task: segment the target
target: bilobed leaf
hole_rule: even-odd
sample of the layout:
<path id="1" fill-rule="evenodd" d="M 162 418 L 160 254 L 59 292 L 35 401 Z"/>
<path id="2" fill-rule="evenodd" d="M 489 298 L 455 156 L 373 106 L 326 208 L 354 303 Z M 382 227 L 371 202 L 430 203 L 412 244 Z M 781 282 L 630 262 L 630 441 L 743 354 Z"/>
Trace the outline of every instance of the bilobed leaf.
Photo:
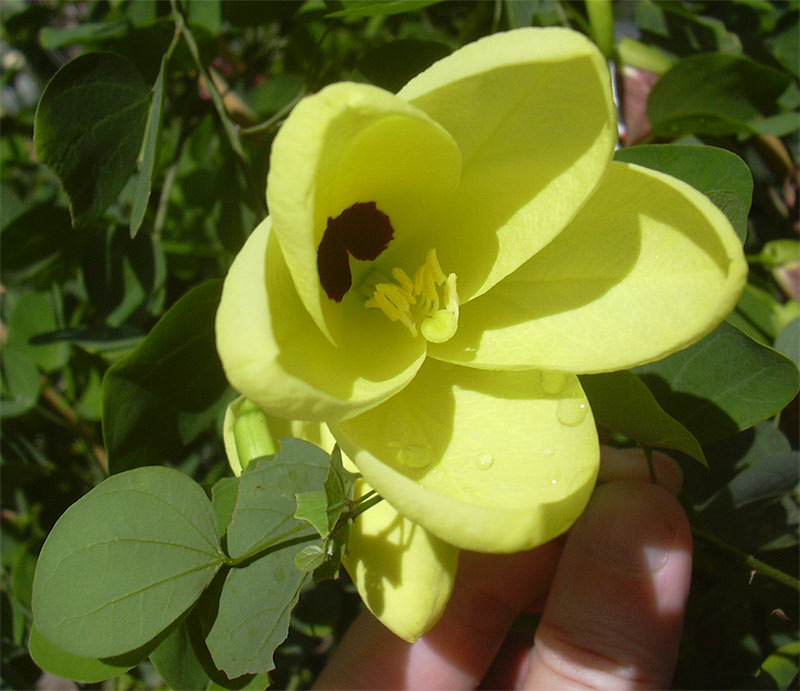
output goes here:
<path id="1" fill-rule="evenodd" d="M 156 81 L 152 90 L 152 100 L 149 107 L 146 127 L 141 152 L 141 162 L 137 177 L 130 221 L 130 234 L 133 238 L 138 231 L 144 218 L 145 213 L 150 195 L 163 107 L 164 89 L 164 76 L 169 55 L 165 55 L 162 60 Z"/>
<path id="2" fill-rule="evenodd" d="M 32 659 L 41 669 L 55 676 L 84 683 L 94 683 L 113 678 L 136 666 L 137 662 L 115 662 L 93 658 L 76 656 L 61 649 L 42 636 L 35 624 L 31 631 L 28 649 Z"/>
<path id="3" fill-rule="evenodd" d="M 723 438 L 774 415 L 792 400 L 798 390 L 798 370 L 795 364 L 779 353 L 754 341 L 733 326 L 723 322 L 717 329 L 699 342 L 658 362 L 647 364 L 633 370 L 645 383 L 663 409 L 688 428 L 701 443 Z"/>
<path id="4" fill-rule="evenodd" d="M 274 668 L 273 651 L 286 639 L 291 614 L 307 575 L 296 568 L 294 559 L 299 547 L 293 546 L 268 553 L 242 568 L 234 568 L 228 573 L 222 588 L 217 615 L 206 638 L 206 643 L 216 666 L 232 678 L 246 674 L 261 674 Z M 243 478 L 252 473 L 244 472 Z"/>
<path id="5" fill-rule="evenodd" d="M 148 86 L 134 65 L 124 57 L 111 53 L 88 53 L 75 58 L 59 70 L 46 86 L 37 109 L 34 130 L 34 144 L 38 159 L 56 172 L 69 198 L 73 225 L 78 226 L 92 223 L 100 218 L 107 207 L 114 201 L 134 170 L 145 130 L 150 92 Z"/>
<path id="6" fill-rule="evenodd" d="M 173 689 L 207 689 L 211 682 L 203 667 L 199 661 L 192 645 L 185 620 L 171 632 L 150 655 L 149 658 L 156 670 L 165 682 Z"/>
<path id="7" fill-rule="evenodd" d="M 214 512 L 202 488 L 183 473 L 164 467 L 147 467 L 110 477 L 70 507 L 58 520 L 41 550 L 33 583 L 33 617 L 41 634 L 68 653 L 83 657 L 100 658 L 121 655 L 146 645 L 185 612 L 198 598 L 223 562 Z"/>
<path id="8" fill-rule="evenodd" d="M 191 439 L 189 434 L 181 434 L 191 416 L 204 412 L 225 393 L 227 385 L 216 351 L 214 337 L 214 317 L 221 289 L 221 281 L 209 281 L 194 288 L 175 303 L 137 347 L 108 370 L 103 381 L 103 433 L 112 473 L 147 464 L 159 463 L 182 450 Z"/>
<path id="9" fill-rule="evenodd" d="M 772 456 L 764 459 L 760 462 L 750 466 L 737 475 L 728 485 L 727 489 L 733 507 L 737 508 L 759 500 L 777 497 L 794 489 L 800 479 L 800 457 L 796 452 Z"/>
<path id="10" fill-rule="evenodd" d="M 647 387 L 634 373 L 624 371 L 610 373 L 580 376 L 581 384 L 588 398 L 597 423 L 621 434 L 642 445 L 674 449 L 684 452 L 704 464 L 706 460 L 700 445 L 690 431 L 662 409 Z"/>
<path id="11" fill-rule="evenodd" d="M 764 66 L 744 57 L 721 53 L 708 53 L 684 58 L 655 84 L 648 98 L 647 109 L 654 136 L 674 137 L 686 134 L 720 135 L 758 133 L 758 119 L 776 112 L 778 99 L 791 82 L 791 77 L 788 73 Z"/>
<path id="12" fill-rule="evenodd" d="M 311 491 L 318 491 L 323 487 L 330 459 L 329 455 L 314 445 L 295 439 L 280 439 L 280 449 L 273 459 L 265 459 L 249 466 L 241 475 L 238 501 L 227 533 L 229 554 L 234 559 L 265 548 L 277 542 L 295 538 L 308 531 L 306 522 L 293 518 L 297 507 L 295 495 Z"/>
<path id="13" fill-rule="evenodd" d="M 669 174 L 691 185 L 710 198 L 727 216 L 743 243 L 747 234 L 747 219 L 752 198 L 753 180 L 749 168 L 737 155 L 725 150 L 708 146 L 642 145 L 618 150 L 615 154 L 615 160 L 633 163 Z"/>

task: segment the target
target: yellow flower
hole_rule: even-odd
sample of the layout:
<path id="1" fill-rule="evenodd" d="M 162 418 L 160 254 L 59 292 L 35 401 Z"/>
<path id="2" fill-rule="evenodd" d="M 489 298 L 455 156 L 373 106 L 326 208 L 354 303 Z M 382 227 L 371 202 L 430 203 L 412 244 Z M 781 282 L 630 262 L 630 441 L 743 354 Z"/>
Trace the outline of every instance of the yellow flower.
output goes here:
<path id="1" fill-rule="evenodd" d="M 266 191 L 271 216 L 258 226 L 230 268 L 217 317 L 217 348 L 233 387 L 272 417 L 325 423 L 365 480 L 387 501 L 360 516 L 347 565 L 368 605 L 397 634 L 413 640 L 436 621 L 449 594 L 459 548 L 488 552 L 513 552 L 531 548 L 564 532 L 583 510 L 595 483 L 599 453 L 593 419 L 576 374 L 611 371 L 662 358 L 707 335 L 734 306 L 747 274 L 742 248 L 724 215 L 702 194 L 672 177 L 611 160 L 618 134 L 607 66 L 588 39 L 569 30 L 530 28 L 491 36 L 462 48 L 413 79 L 396 95 L 365 84 L 337 83 L 299 102 L 274 141 Z M 439 594 L 415 603 L 435 580 Z"/>

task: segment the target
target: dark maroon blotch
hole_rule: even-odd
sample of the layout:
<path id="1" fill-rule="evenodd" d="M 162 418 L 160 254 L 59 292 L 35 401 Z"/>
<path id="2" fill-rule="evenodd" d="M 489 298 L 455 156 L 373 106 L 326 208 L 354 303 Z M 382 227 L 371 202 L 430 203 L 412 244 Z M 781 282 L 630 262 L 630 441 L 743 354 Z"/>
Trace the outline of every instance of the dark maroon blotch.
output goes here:
<path id="1" fill-rule="evenodd" d="M 358 202 L 347 208 L 335 218 L 329 217 L 325 232 L 318 248 L 318 271 L 321 284 L 329 298 L 340 302 L 351 286 L 352 280 L 349 264 L 348 254 L 359 260 L 370 261 L 378 257 L 387 247 L 393 236 L 393 229 L 388 215 L 377 209 L 375 202 Z"/>

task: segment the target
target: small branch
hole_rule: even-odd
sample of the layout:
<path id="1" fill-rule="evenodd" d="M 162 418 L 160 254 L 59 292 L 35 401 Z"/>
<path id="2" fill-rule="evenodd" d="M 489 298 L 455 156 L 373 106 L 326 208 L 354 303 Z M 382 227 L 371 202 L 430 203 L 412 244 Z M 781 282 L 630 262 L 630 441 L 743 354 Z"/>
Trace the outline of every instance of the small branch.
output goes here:
<path id="1" fill-rule="evenodd" d="M 244 135 L 251 135 L 266 131 L 277 125 L 281 120 L 285 118 L 294 107 L 306 94 L 304 87 L 295 97 L 272 116 L 264 122 L 247 128 L 240 128 L 239 132 Z"/>
<path id="2" fill-rule="evenodd" d="M 765 563 L 753 556 L 745 553 L 730 545 L 711 534 L 696 527 L 692 527 L 692 533 L 698 538 L 716 546 L 722 550 L 735 557 L 740 563 L 748 568 L 753 570 L 774 581 L 800 592 L 800 581 L 792 576 L 780 570 Z"/>
<path id="3" fill-rule="evenodd" d="M 353 520 L 362 513 L 383 500 L 383 497 L 376 495 L 363 503 L 359 503 L 347 516 L 349 520 Z"/>

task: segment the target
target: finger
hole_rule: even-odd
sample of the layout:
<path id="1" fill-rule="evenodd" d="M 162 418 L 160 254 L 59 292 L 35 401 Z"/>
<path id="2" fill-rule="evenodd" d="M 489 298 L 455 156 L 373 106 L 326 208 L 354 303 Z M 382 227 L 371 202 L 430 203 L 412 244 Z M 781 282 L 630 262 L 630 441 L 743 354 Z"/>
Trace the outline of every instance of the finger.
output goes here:
<path id="1" fill-rule="evenodd" d="M 598 481 L 603 483 L 618 480 L 622 480 L 648 482 L 652 481 L 645 452 L 640 448 L 620 449 L 607 446 L 601 446 L 601 457 Z M 675 495 L 680 491 L 683 481 L 683 473 L 677 462 L 668 455 L 658 452 L 652 452 L 652 467 L 655 478 L 655 483 L 663 487 Z"/>
<path id="2" fill-rule="evenodd" d="M 538 629 L 525 688 L 667 688 L 674 668 L 691 571 L 691 535 L 688 522 L 679 504 L 667 491 L 655 485 L 635 482 L 612 482 L 597 489 L 587 509 L 571 530 Z"/>
<path id="3" fill-rule="evenodd" d="M 474 689 L 488 669 L 514 619 L 530 603 L 547 590 L 559 559 L 561 547 L 558 543 L 549 543 L 532 551 L 508 555 L 491 555 L 462 552 L 454 592 L 442 619 L 430 632 L 411 645 L 386 630 L 369 612 L 362 613 L 344 637 L 317 681 L 315 688 L 380 689 L 385 688 Z"/>

